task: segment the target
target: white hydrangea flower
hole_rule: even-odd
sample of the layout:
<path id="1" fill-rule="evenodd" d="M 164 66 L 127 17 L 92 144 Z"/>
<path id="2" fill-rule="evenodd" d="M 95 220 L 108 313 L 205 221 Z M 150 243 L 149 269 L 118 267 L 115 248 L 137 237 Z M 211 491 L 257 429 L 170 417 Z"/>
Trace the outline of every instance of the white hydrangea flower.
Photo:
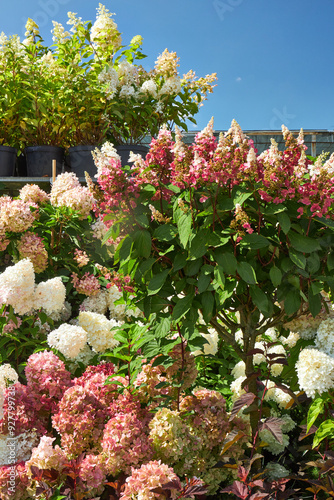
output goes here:
<path id="1" fill-rule="evenodd" d="M 301 389 L 304 390 L 307 396 L 312 398 L 316 396 L 316 393 L 321 394 L 334 387 L 334 358 L 324 352 L 311 348 L 305 348 L 300 353 L 299 358 L 296 364 L 296 370 L 298 378 L 298 382 Z"/>
<path id="2" fill-rule="evenodd" d="M 5 364 L 0 365 L 0 421 L 3 417 L 3 406 L 5 398 L 5 390 L 9 385 L 14 384 L 18 382 L 18 375 L 16 371 L 12 368 L 10 364 L 7 363 Z"/>
<path id="3" fill-rule="evenodd" d="M 50 332 L 47 337 L 47 341 L 50 346 L 51 347 L 55 348 L 59 351 L 66 357 L 70 359 L 76 358 L 87 342 L 87 333 L 84 329 L 79 326 L 72 325 L 64 323 L 57 329 Z"/>
<path id="4" fill-rule="evenodd" d="M 26 258 L 21 260 L 13 266 L 8 266 L 4 272 L 0 276 L 0 304 L 6 304 L 12 306 L 16 314 L 23 315 L 28 313 L 33 309 L 34 305 L 35 274 L 32 262 L 29 258 Z"/>
<path id="5" fill-rule="evenodd" d="M 334 318 L 329 318 L 322 321 L 318 328 L 315 339 L 315 346 L 320 350 L 324 352 L 333 357 L 334 357 Z"/>
<path id="6" fill-rule="evenodd" d="M 90 347 L 87 343 L 86 343 L 83 348 L 78 354 L 75 358 L 71 359 L 68 363 L 68 367 L 69 371 L 73 374 L 75 373 L 80 363 L 85 365 L 85 367 L 89 365 L 92 359 L 96 354 Z"/>
<path id="7" fill-rule="evenodd" d="M 118 77 L 121 82 L 122 85 L 129 85 L 136 84 L 138 79 L 138 71 L 136 66 L 132 64 L 125 60 L 119 64 L 117 72 L 118 73 Z"/>
<path id="8" fill-rule="evenodd" d="M 242 330 L 240 329 L 235 332 L 235 339 L 237 343 L 241 346 L 243 346 L 244 345 L 243 334 Z"/>
<path id="9" fill-rule="evenodd" d="M 201 333 L 201 335 L 208 343 L 204 344 L 203 349 L 204 350 L 197 350 L 192 353 L 195 357 L 196 356 L 203 354 L 208 355 L 214 355 L 217 353 L 218 349 L 218 343 L 219 339 L 217 331 L 214 329 L 209 329 L 207 334 L 205 333 Z"/>
<path id="10" fill-rule="evenodd" d="M 8 387 L 8 385 L 14 384 L 18 382 L 18 375 L 16 371 L 12 368 L 10 364 L 6 363 L 1 365 L 0 366 L 0 386 L 3 386 Z"/>
<path id="11" fill-rule="evenodd" d="M 66 290 L 61 278 L 62 277 L 56 277 L 43 282 L 39 283 L 36 288 L 34 296 L 34 308 L 36 309 L 43 308 L 47 314 L 50 314 L 60 312 L 64 306 L 66 294 Z"/>
<path id="12" fill-rule="evenodd" d="M 233 368 L 231 373 L 234 378 L 237 379 L 240 377 L 244 377 L 245 379 L 245 368 L 246 366 L 244 361 L 240 360 Z"/>
<path id="13" fill-rule="evenodd" d="M 232 392 L 232 394 L 231 398 L 232 402 L 235 402 L 241 395 L 245 393 L 245 391 L 241 386 L 243 382 L 246 378 L 245 376 L 239 376 L 238 378 L 231 383 L 230 388 Z"/>
<path id="14" fill-rule="evenodd" d="M 306 340 L 315 338 L 316 333 L 318 328 L 323 318 L 321 315 L 317 315 L 315 318 L 310 314 L 305 314 L 285 324 L 284 327 L 290 330 L 290 331 L 297 332 L 301 338 Z"/>
<path id="15" fill-rule="evenodd" d="M 114 146 L 111 142 L 106 141 L 102 146 L 101 149 L 97 148 L 91 153 L 93 157 L 95 165 L 97 168 L 97 174 L 93 177 L 98 178 L 102 173 L 103 168 L 109 168 L 111 160 L 121 163 L 121 159 L 116 150 Z"/>
<path id="16" fill-rule="evenodd" d="M 49 314 L 49 316 L 54 322 L 63 321 L 61 322 L 66 322 L 71 318 L 72 312 L 72 308 L 71 304 L 67 301 L 65 301 L 63 307 L 59 310 L 61 311 L 55 311 Z"/>
<path id="17" fill-rule="evenodd" d="M 292 349 L 297 343 L 300 338 L 300 335 L 296 332 L 290 331 L 288 337 L 280 336 L 279 339 L 280 342 L 285 345 L 290 349 Z"/>
<path id="18" fill-rule="evenodd" d="M 97 313 L 103 315 L 106 313 L 108 308 L 107 303 L 107 296 L 108 292 L 107 291 L 102 289 L 96 295 L 85 298 L 80 306 L 80 310 L 83 311 L 87 311 Z"/>
<path id="19" fill-rule="evenodd" d="M 99 353 L 115 347 L 120 343 L 114 339 L 114 333 L 110 330 L 116 326 L 120 326 L 120 323 L 114 320 L 108 320 L 104 315 L 96 313 L 83 311 L 79 313 L 78 319 L 78 323 L 87 333 L 87 341 L 95 352 Z"/>
<path id="20" fill-rule="evenodd" d="M 17 436 L 12 437 L 8 435 L 0 435 L 0 466 L 11 465 L 12 463 L 13 455 L 11 455 L 13 449 L 15 449 L 15 458 L 16 462 L 26 461 L 30 458 L 33 448 L 37 445 L 39 438 L 34 430 L 22 433 Z"/>
<path id="21" fill-rule="evenodd" d="M 33 448 L 29 461 L 26 464 L 27 470 L 29 476 L 31 473 L 31 467 L 36 466 L 41 469 L 51 469 L 62 470 L 63 466 L 66 461 L 66 456 L 63 450 L 57 445 L 53 448 L 53 442 L 56 438 L 46 436 L 42 436 L 39 441 L 37 446 Z"/>
<path id="22" fill-rule="evenodd" d="M 124 98 L 126 99 L 131 97 L 136 99 L 137 93 L 135 89 L 132 85 L 123 85 L 119 93 L 119 98 Z"/>
<path id="23" fill-rule="evenodd" d="M 147 94 L 155 98 L 157 97 L 157 86 L 154 80 L 151 79 L 146 81 L 141 85 L 140 92 Z"/>

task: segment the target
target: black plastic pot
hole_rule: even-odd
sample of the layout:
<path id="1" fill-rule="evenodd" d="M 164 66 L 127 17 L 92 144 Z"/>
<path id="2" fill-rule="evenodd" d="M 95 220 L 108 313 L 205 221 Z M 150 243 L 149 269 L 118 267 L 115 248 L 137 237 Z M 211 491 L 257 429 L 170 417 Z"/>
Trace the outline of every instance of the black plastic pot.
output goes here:
<path id="1" fill-rule="evenodd" d="M 127 145 L 122 145 L 116 146 L 117 153 L 118 153 L 121 158 L 121 162 L 123 167 L 126 165 L 133 165 L 131 164 L 133 163 L 128 161 L 131 150 L 134 154 L 139 154 L 143 156 L 144 159 L 149 149 L 147 146 L 141 145 L 129 145 L 125 144 Z"/>
<path id="2" fill-rule="evenodd" d="M 77 177 L 84 177 L 86 171 L 92 178 L 97 172 L 97 168 L 95 165 L 92 154 L 92 150 L 93 152 L 97 146 L 93 145 L 77 145 L 79 146 L 68 147 L 68 160 L 71 171 L 75 173 Z"/>
<path id="3" fill-rule="evenodd" d="M 15 171 L 15 165 L 17 154 L 17 149 L 9 146 L 4 146 L 0 145 L 0 177 L 6 177 L 13 176 Z"/>
<path id="4" fill-rule="evenodd" d="M 27 177 L 52 177 L 52 161 L 56 159 L 56 174 L 59 175 L 63 171 L 64 154 L 65 152 L 63 148 L 52 146 L 44 145 L 46 146 L 30 146 L 25 148 L 26 161 L 27 165 Z"/>

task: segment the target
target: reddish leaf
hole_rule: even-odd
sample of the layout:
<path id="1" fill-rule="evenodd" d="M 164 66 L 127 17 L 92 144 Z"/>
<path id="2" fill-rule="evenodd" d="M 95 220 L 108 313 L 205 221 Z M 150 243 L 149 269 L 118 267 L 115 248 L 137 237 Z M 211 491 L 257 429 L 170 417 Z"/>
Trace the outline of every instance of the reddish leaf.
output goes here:
<path id="1" fill-rule="evenodd" d="M 243 431 L 240 431 L 232 430 L 225 439 L 222 444 L 223 447 L 221 451 L 221 455 L 224 455 L 229 448 L 240 439 L 246 435 Z"/>
<path id="2" fill-rule="evenodd" d="M 274 417 L 271 417 L 267 419 L 261 424 L 260 429 L 265 429 L 269 430 L 277 441 L 281 444 L 283 444 L 283 435 L 281 427 L 282 427 L 283 421 L 282 419 Z"/>
<path id="3" fill-rule="evenodd" d="M 246 355 L 247 356 L 249 356 L 257 354 L 264 354 L 264 350 L 259 348 L 255 348 L 250 350 L 249 350 Z"/>
<path id="4" fill-rule="evenodd" d="M 231 485 L 225 488 L 220 491 L 222 493 L 226 492 L 227 493 L 232 493 L 236 495 L 239 498 L 246 500 L 248 496 L 248 489 L 246 485 L 239 481 L 233 481 L 235 482 Z"/>
<path id="5" fill-rule="evenodd" d="M 36 466 L 31 466 L 32 479 L 36 481 L 41 481 L 43 476 L 43 469 L 40 469 Z"/>
<path id="6" fill-rule="evenodd" d="M 238 468 L 238 475 L 239 479 L 243 482 L 246 482 L 249 472 L 250 469 L 246 469 L 246 468 L 240 465 Z"/>
<path id="7" fill-rule="evenodd" d="M 294 402 L 298 405 L 300 404 L 300 402 L 298 398 L 294 392 L 288 387 L 283 384 L 277 383 L 275 383 L 275 385 L 277 388 L 290 395 Z"/>
<path id="8" fill-rule="evenodd" d="M 244 406 L 248 407 L 253 403 L 256 396 L 252 393 L 245 393 L 240 396 L 235 402 L 233 406 L 229 420 L 230 421 L 232 421 L 239 412 Z"/>
<path id="9" fill-rule="evenodd" d="M 265 493 L 258 492 L 253 494 L 252 494 L 250 498 L 248 499 L 251 500 L 256 500 L 265 498 L 269 498 L 269 494 Z"/>
<path id="10" fill-rule="evenodd" d="M 263 488 L 264 482 L 262 480 L 258 479 L 258 480 L 253 481 L 249 483 L 249 486 L 254 487 L 258 487 Z"/>

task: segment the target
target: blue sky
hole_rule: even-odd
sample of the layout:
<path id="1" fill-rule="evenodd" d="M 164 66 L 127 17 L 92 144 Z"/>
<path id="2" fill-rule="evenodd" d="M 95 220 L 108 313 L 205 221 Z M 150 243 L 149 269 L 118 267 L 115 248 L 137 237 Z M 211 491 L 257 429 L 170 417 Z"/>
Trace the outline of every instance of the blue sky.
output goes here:
<path id="1" fill-rule="evenodd" d="M 166 48 L 177 53 L 180 58 L 180 74 L 186 73 L 191 68 L 199 77 L 215 71 L 218 76 L 218 84 L 196 117 L 198 129 L 202 129 L 213 115 L 216 130 L 226 130 L 234 117 L 244 130 L 278 130 L 283 122 L 289 129 L 319 129 L 334 130 L 334 39 L 333 34 L 334 0 L 115 0 L 104 0 L 103 4 L 112 12 L 126 44 L 135 35 L 140 34 L 144 37 L 143 52 L 149 56 L 142 63 L 148 69 L 154 66 L 155 59 Z M 98 1 L 88 0 L 1 0 L 0 30 L 7 35 L 17 33 L 24 39 L 24 25 L 29 16 L 39 24 L 42 37 L 51 45 L 52 20 L 66 24 L 68 11 L 76 12 L 84 21 L 95 20 Z"/>

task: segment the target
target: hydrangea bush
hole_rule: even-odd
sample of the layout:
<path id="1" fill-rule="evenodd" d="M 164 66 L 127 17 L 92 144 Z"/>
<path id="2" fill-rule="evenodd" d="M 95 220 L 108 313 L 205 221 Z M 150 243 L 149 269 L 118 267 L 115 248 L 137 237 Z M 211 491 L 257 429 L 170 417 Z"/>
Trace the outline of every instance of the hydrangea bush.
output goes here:
<path id="1" fill-rule="evenodd" d="M 216 140 L 211 121 L 190 146 L 183 143 L 178 129 L 174 137 L 166 128 L 161 130 L 145 159 L 135 155 L 133 167 L 122 167 L 110 143 L 95 152 L 97 185 L 89 177 L 85 188 L 72 173 L 59 174 L 49 195 L 35 186 L 24 186 L 18 198 L 0 197 L 0 347 L 0 496 L 6 500 L 74 498 L 124 499 L 211 498 L 307 498 L 311 491 L 317 499 L 331 496 L 333 457 L 334 336 L 331 329 L 334 321 L 332 302 L 333 274 L 332 166 L 334 158 L 312 160 L 306 157 L 302 131 L 297 139 L 283 126 L 286 148 L 280 152 L 273 141 L 270 149 L 259 156 L 234 120 L 229 131 Z"/>

